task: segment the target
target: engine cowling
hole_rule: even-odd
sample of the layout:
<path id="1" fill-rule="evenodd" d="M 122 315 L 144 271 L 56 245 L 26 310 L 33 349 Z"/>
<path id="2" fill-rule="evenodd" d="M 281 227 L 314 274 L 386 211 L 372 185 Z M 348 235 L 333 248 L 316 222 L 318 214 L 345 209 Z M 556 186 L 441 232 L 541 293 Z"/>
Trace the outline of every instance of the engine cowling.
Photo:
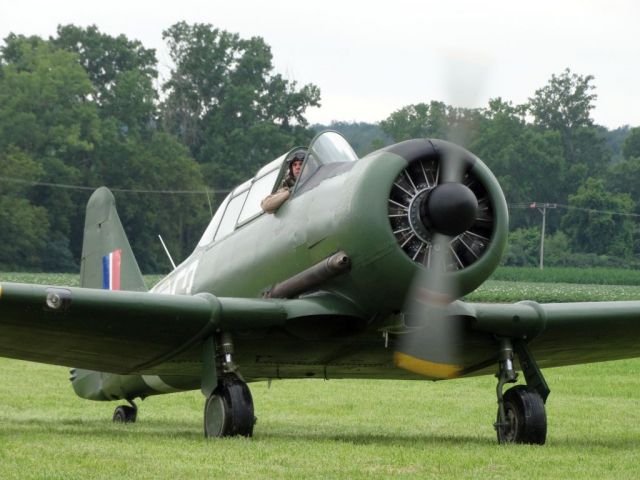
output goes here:
<path id="1" fill-rule="evenodd" d="M 508 228 L 508 216 L 505 198 L 496 178 L 480 159 L 468 151 L 454 144 L 440 140 L 420 140 L 408 140 L 392 146 L 386 150 L 402 156 L 407 162 L 406 168 L 399 172 L 392 185 L 388 200 L 388 211 L 389 223 L 398 245 L 410 260 L 426 269 L 437 268 L 430 264 L 434 248 L 440 247 L 433 242 L 435 234 L 446 235 L 448 251 L 445 256 L 442 274 L 452 278 L 459 287 L 459 296 L 470 292 L 488 278 L 498 265 L 506 243 Z"/>

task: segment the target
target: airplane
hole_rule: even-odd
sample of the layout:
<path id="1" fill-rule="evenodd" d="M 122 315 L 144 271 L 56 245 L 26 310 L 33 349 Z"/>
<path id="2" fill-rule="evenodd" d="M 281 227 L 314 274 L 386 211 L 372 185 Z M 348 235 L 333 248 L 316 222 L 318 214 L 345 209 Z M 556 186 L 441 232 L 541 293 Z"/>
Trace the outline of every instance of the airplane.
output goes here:
<path id="1" fill-rule="evenodd" d="M 547 432 L 546 401 L 550 392 L 541 369 L 640 356 L 640 302 L 616 302 L 545 304 L 528 301 L 511 304 L 468 303 L 461 299 L 488 279 L 499 263 L 508 238 L 508 210 L 498 180 L 481 160 L 460 146 L 438 139 L 414 139 L 395 144 L 359 158 L 342 135 L 328 130 L 316 136 L 305 150 L 304 165 L 289 198 L 273 215 L 261 211 L 260 200 L 278 189 L 297 147 L 265 165 L 250 179 L 234 188 L 220 205 L 192 254 L 148 292 L 116 210 L 114 195 L 104 186 L 95 191 L 87 203 L 79 288 L 0 282 L 0 356 L 71 367 L 71 383 L 77 396 L 98 401 L 126 400 L 114 410 L 113 421 L 136 422 L 136 400 L 159 394 L 200 389 L 205 396 L 204 437 L 252 436 L 256 420 L 249 383 L 298 378 L 343 379 L 448 379 L 495 374 L 498 411 L 494 425 L 499 443 L 545 444 Z M 526 381 L 504 391 L 506 384 L 516 383 L 520 370 Z"/>

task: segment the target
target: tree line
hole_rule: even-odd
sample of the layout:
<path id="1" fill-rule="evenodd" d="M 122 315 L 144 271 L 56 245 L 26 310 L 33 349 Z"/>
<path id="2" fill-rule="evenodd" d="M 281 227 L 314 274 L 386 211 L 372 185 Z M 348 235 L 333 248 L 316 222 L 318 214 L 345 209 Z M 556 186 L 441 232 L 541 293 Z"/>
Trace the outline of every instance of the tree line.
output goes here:
<path id="1" fill-rule="evenodd" d="M 566 69 L 561 73 L 552 75 L 547 84 L 536 90 L 526 103 L 517 105 L 499 98 L 491 99 L 486 107 L 475 109 L 456 108 L 437 101 L 406 106 L 394 112 L 380 123 L 381 130 L 395 141 L 419 137 L 445 138 L 463 144 L 487 163 L 500 182 L 508 202 L 513 206 L 532 206 L 528 209 L 510 208 L 510 243 L 503 263 L 510 265 L 536 265 L 538 260 L 541 217 L 532 203 L 549 202 L 559 206 L 547 214 L 547 263 L 551 265 L 596 266 L 640 266 L 637 258 L 640 253 L 640 128 L 625 127 L 611 131 L 594 123 L 592 116 L 596 96 L 593 76 L 576 74 Z"/>
<path id="2" fill-rule="evenodd" d="M 175 257 L 184 258 L 194 246 L 224 190 L 252 175 L 258 167 L 296 145 L 308 143 L 313 135 L 304 115 L 307 108 L 319 104 L 320 93 L 316 85 L 298 85 L 273 72 L 271 48 L 259 37 L 247 39 L 209 25 L 178 23 L 163 32 L 173 64 L 168 81 L 159 82 L 155 51 L 122 35 L 115 37 L 100 32 L 95 26 L 84 28 L 72 25 L 60 26 L 56 35 L 47 39 L 10 34 L 0 48 L 0 240 L 0 269 L 78 270 L 83 230 L 84 205 L 92 191 L 67 187 L 108 185 L 117 191 L 118 210 L 143 272 L 166 271 L 167 261 L 156 235 L 161 234 Z M 198 194 L 148 192 L 192 191 Z"/>
<path id="3" fill-rule="evenodd" d="M 122 220 L 143 272 L 165 271 L 169 266 L 156 235 L 161 234 L 175 257 L 184 258 L 197 242 L 211 214 L 228 189 L 253 175 L 259 167 L 296 145 L 306 145 L 321 126 L 310 126 L 305 116 L 307 108 L 320 105 L 320 90 L 313 84 L 299 85 L 274 71 L 270 47 L 259 37 L 246 38 L 208 25 L 179 22 L 163 32 L 172 63 L 167 81 L 159 81 L 156 52 L 123 35 L 115 37 L 101 32 L 96 27 L 60 26 L 51 38 L 10 34 L 0 48 L 0 166 L 0 270 L 78 271 L 85 205 L 92 188 L 105 184 L 115 191 Z M 593 77 L 564 71 L 554 76 L 522 106 L 497 98 L 478 109 L 457 108 L 438 101 L 403 106 L 378 124 L 334 122 L 330 127 L 343 132 L 361 155 L 390 143 L 418 137 L 446 138 L 463 144 L 486 162 L 500 180 L 509 203 L 554 202 L 565 207 L 548 216 L 548 250 L 552 263 L 591 264 L 633 263 L 640 250 L 640 237 L 634 213 L 639 215 L 640 129 L 625 127 L 611 131 L 595 124 L 591 116 L 596 97 Z M 511 210 L 511 247 L 505 259 L 508 264 L 536 263 L 540 219 L 522 210 Z"/>

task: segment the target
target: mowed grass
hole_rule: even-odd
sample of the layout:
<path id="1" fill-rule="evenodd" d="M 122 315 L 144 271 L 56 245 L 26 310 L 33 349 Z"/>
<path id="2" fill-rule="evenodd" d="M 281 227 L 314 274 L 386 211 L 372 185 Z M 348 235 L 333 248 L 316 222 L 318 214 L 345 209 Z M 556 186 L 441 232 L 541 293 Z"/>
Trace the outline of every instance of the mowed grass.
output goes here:
<path id="1" fill-rule="evenodd" d="M 640 441 L 640 361 L 623 361 L 545 371 L 552 393 L 547 404 L 549 432 L 546 446 L 497 446 L 492 426 L 495 414 L 494 378 L 484 377 L 435 383 L 416 381 L 309 380 L 275 381 L 269 389 L 266 383 L 251 384 L 258 420 L 253 438 L 209 440 L 202 439 L 202 410 L 204 399 L 198 391 L 153 397 L 141 402 L 138 423 L 131 425 L 112 425 L 110 418 L 116 403 L 90 402 L 74 397 L 64 368 L 0 359 L 0 479 L 49 478 L 323 478 L 506 478 L 637 478 Z"/>
<path id="2" fill-rule="evenodd" d="M 132 425 L 114 425 L 110 419 L 117 402 L 91 402 L 77 398 L 69 386 L 68 369 L 0 358 L 0 479 L 21 478 L 172 478 L 547 478 L 639 478 L 640 466 L 640 359 L 544 370 L 552 392 L 547 403 L 549 433 L 546 446 L 497 446 L 492 425 L 495 418 L 495 379 L 490 376 L 434 383 L 425 381 L 312 380 L 274 381 L 270 389 L 265 382 L 251 384 L 258 422 L 252 439 L 237 438 L 205 441 L 202 437 L 202 414 L 204 398 L 198 391 L 152 397 L 140 403 L 139 421 Z M 9 281 L 5 274 L 0 274 L 0 281 Z M 56 283 L 39 277 L 40 283 Z"/>

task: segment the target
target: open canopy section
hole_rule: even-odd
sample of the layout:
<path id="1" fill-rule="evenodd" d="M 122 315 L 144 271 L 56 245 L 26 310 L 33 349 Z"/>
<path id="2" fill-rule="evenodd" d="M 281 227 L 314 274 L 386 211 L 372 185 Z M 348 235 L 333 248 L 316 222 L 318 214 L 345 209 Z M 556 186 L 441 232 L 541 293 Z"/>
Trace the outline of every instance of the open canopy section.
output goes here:
<path id="1" fill-rule="evenodd" d="M 285 154 L 279 157 L 260 168 L 255 176 L 233 189 L 221 204 L 204 233 L 198 245 L 202 247 L 210 244 L 227 236 L 240 226 L 253 220 L 263 213 L 260 207 L 260 201 L 278 188 L 287 172 L 288 162 L 296 152 L 304 149 L 307 153 L 297 185 L 302 185 L 324 166 L 332 165 L 337 166 L 346 164 L 350 165 L 358 159 L 357 155 L 344 137 L 337 132 L 327 131 L 316 136 L 312 141 L 308 149 L 301 147 L 295 147 Z M 305 188 L 311 186 L 309 181 Z M 295 192 L 300 189 L 296 185 Z"/>

